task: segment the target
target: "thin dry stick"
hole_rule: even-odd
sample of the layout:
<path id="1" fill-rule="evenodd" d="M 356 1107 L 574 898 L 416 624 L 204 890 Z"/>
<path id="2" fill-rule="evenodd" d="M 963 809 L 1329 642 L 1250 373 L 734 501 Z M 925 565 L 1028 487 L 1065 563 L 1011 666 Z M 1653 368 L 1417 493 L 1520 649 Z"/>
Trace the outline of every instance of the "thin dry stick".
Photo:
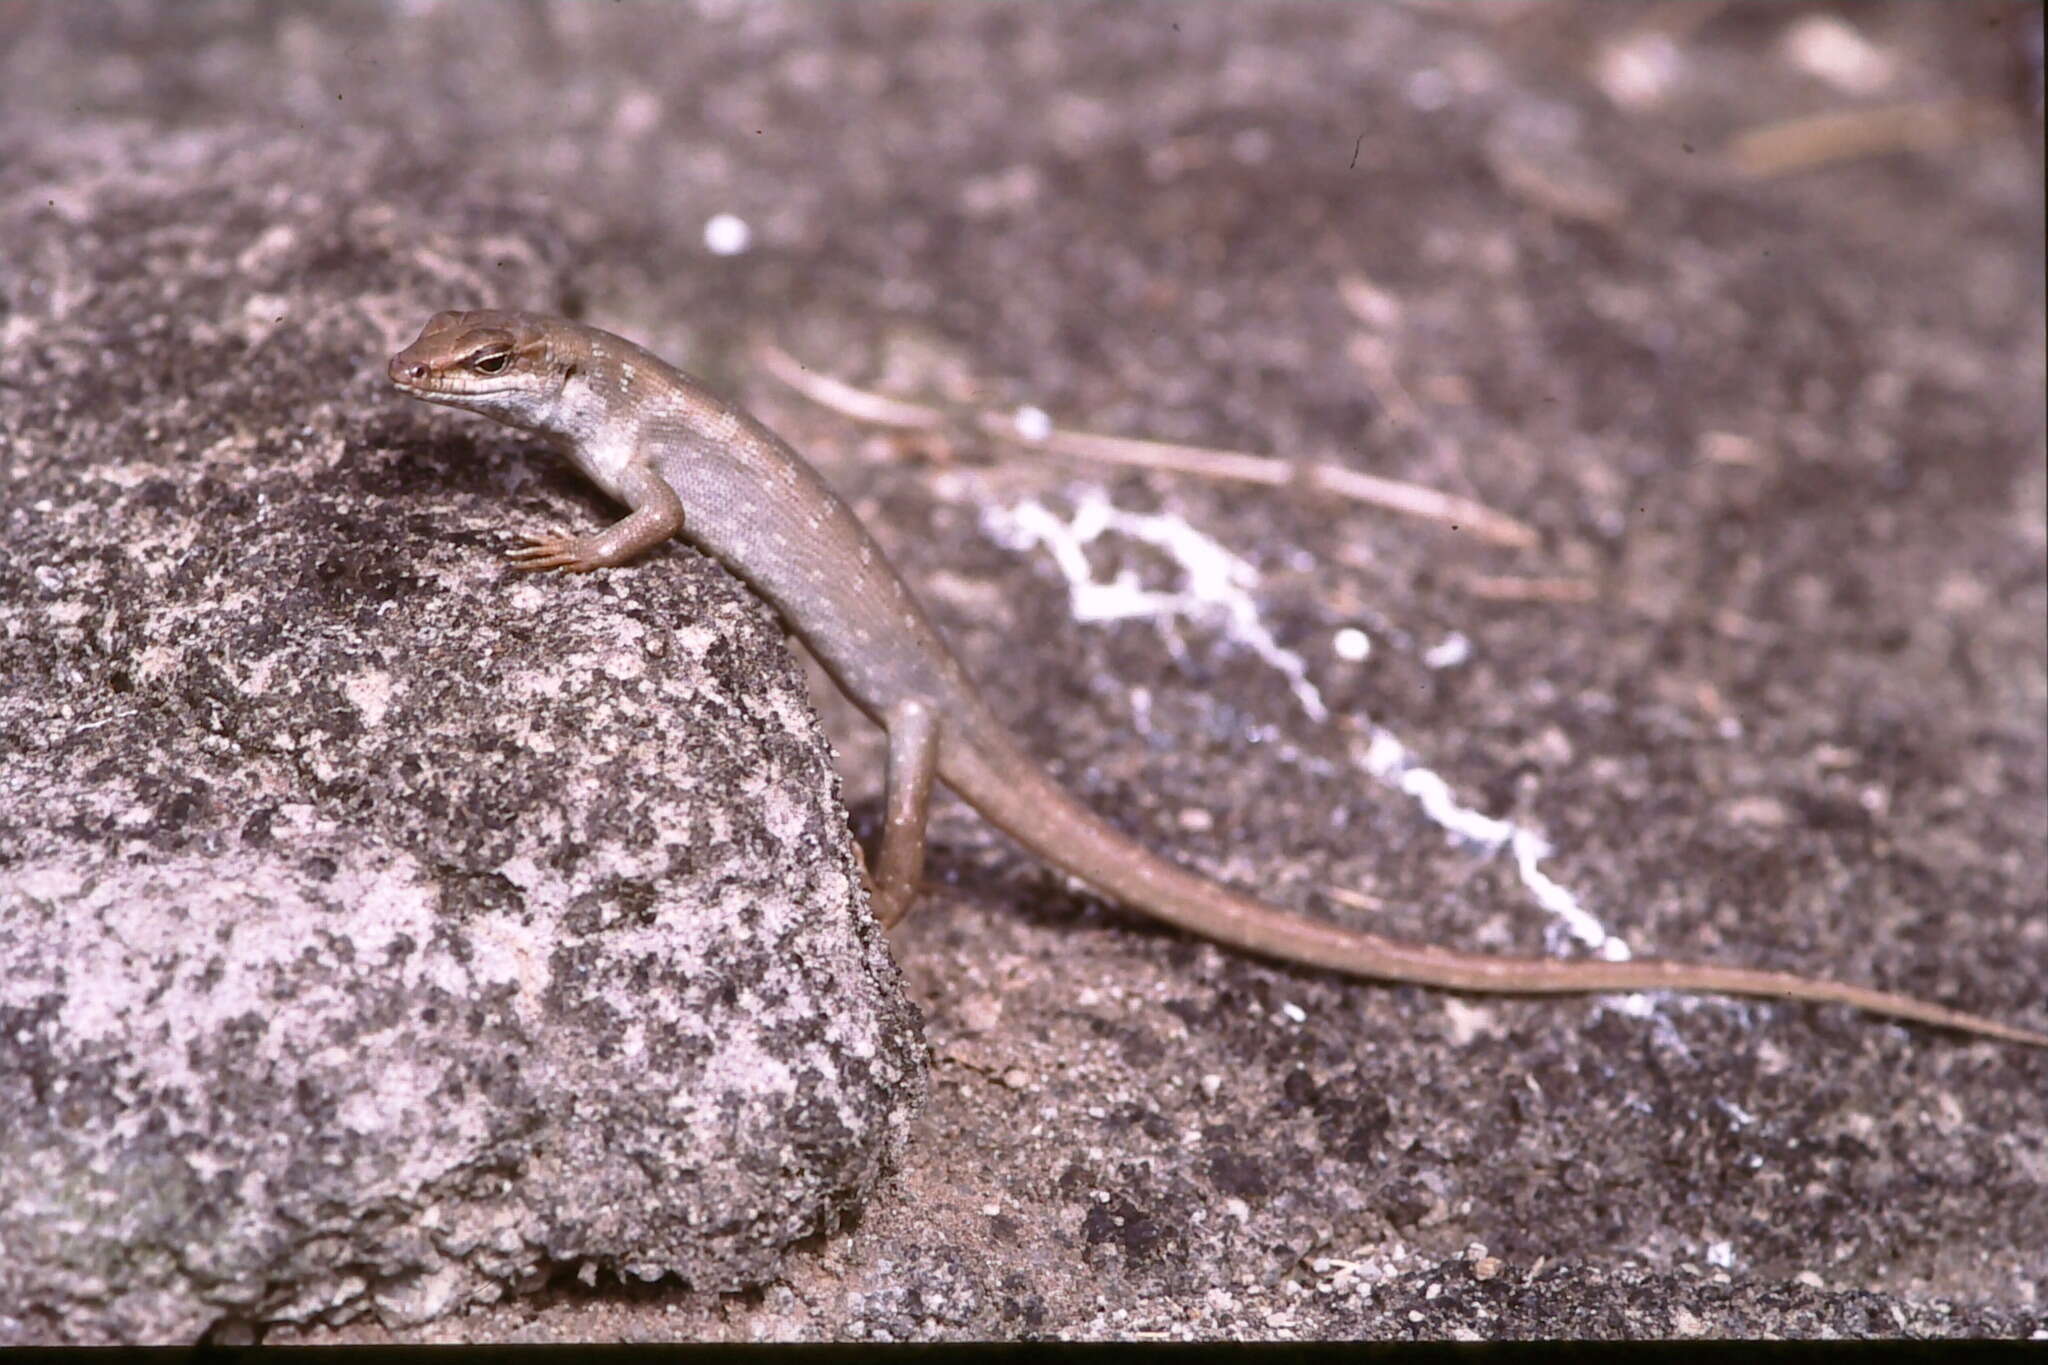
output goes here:
<path id="1" fill-rule="evenodd" d="M 1318 889 L 1333 900 L 1356 909 L 1372 912 L 1384 911 L 1388 905 L 1384 899 L 1348 888 L 1330 884 L 1320 884 Z"/>
<path id="2" fill-rule="evenodd" d="M 899 400 L 862 390 L 827 375 L 812 372 L 785 351 L 766 339 L 757 339 L 754 348 L 758 363 L 776 378 L 814 402 L 861 421 L 898 429 L 929 430 L 943 426 L 947 418 L 940 409 Z"/>
<path id="3" fill-rule="evenodd" d="M 2010 114 L 1996 102 L 1976 98 L 1917 102 L 1834 112 L 1777 122 L 1750 129 L 1730 140 L 1725 155 L 1738 172 L 1756 178 L 1773 177 L 1842 161 L 1907 150 L 1936 151 L 2011 124 Z"/>
<path id="4" fill-rule="evenodd" d="M 991 408 L 968 411 L 969 424 L 990 437 L 1063 456 L 1100 463 L 1167 470 L 1208 478 L 1280 486 L 1297 483 L 1398 513 L 1450 524 L 1494 543 L 1515 548 L 1533 548 L 1540 540 L 1534 528 L 1474 501 L 1417 485 L 1369 475 L 1327 462 L 1294 462 L 1235 451 L 1102 435 L 1053 426 L 1028 429 L 1013 416 Z M 810 370 L 765 337 L 755 342 L 754 353 L 761 368 L 814 402 L 861 421 L 904 430 L 933 430 L 945 426 L 951 417 L 947 409 L 877 394 Z"/>
<path id="5" fill-rule="evenodd" d="M 1593 601 L 1598 595 L 1597 585 L 1590 580 L 1579 578 L 1523 578 L 1473 575 L 1460 580 L 1460 585 L 1469 595 L 1485 600 L 1507 602 L 1581 603 Z"/>

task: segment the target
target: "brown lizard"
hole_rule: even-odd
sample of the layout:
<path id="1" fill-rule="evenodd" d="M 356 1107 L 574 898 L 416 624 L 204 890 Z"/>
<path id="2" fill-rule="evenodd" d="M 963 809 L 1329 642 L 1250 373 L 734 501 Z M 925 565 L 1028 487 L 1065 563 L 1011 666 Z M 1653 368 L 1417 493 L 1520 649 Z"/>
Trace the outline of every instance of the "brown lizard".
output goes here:
<path id="1" fill-rule="evenodd" d="M 1666 961 L 1610 961 L 1498 957 L 1393 940 L 1284 912 L 1180 868 L 1127 839 L 1072 798 L 1028 756 L 993 713 L 866 528 L 802 457 L 753 417 L 628 340 L 575 322 L 526 312 L 439 312 L 388 365 L 389 379 L 405 393 L 433 403 L 466 409 L 547 438 L 631 514 L 590 535 L 533 535 L 509 557 L 521 569 L 579 572 L 623 564 L 687 528 L 687 535 L 775 608 L 849 698 L 886 731 L 888 750 L 884 827 L 870 889 L 879 921 L 892 927 L 910 907 L 923 869 L 927 804 L 935 776 L 1038 857 L 1135 909 L 1200 935 L 1259 954 L 1362 976 L 1464 991 L 1546 993 L 1679 990 L 1834 1003 L 2013 1042 L 2048 1047 L 2048 1035 L 1882 990 L 1773 971 Z"/>

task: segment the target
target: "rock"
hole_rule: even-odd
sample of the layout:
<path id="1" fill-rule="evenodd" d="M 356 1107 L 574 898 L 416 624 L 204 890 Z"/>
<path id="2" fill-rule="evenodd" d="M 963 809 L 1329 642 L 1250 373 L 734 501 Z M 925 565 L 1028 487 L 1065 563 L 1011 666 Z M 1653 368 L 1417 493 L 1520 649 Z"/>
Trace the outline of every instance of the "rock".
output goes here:
<path id="1" fill-rule="evenodd" d="M 773 617 L 720 570 L 681 547 L 588 579 L 515 577 L 496 554 L 513 530 L 609 515 L 528 443 L 406 402 L 383 385 L 383 359 L 426 314 L 445 306 L 560 303 L 559 244 L 546 221 L 501 199 L 398 195 L 405 157 L 377 139 L 334 141 L 317 184 L 288 171 L 304 151 L 248 134 L 142 140 L 86 127 L 0 160 L 0 256 L 16 264 L 0 355 L 7 382 L 0 522 L 0 1102 L 0 1342 L 176 1342 L 258 1321 L 425 1321 L 580 1271 L 736 1290 L 772 1275 L 786 1248 L 856 1209 L 900 1147 L 924 1088 L 919 1021 L 864 903 L 828 750 Z"/>

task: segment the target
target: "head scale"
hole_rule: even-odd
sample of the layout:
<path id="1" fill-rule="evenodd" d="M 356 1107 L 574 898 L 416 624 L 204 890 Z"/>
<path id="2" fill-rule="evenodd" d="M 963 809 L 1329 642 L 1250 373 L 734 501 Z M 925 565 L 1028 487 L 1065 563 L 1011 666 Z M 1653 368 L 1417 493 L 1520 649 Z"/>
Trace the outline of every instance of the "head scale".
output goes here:
<path id="1" fill-rule="evenodd" d="M 544 430 L 570 370 L 549 344 L 547 329 L 532 315 L 498 310 L 437 312 L 426 324 L 416 339 L 390 359 L 386 370 L 391 382 L 408 394 L 427 401 L 472 410 L 517 426 Z"/>

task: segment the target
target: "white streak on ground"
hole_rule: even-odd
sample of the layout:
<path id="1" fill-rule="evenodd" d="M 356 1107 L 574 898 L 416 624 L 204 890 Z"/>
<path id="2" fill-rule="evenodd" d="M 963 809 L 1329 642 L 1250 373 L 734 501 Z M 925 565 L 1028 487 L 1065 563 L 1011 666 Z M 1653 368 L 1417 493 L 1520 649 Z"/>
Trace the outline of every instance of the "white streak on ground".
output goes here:
<path id="1" fill-rule="evenodd" d="M 1178 517 L 1131 513 L 1114 508 L 1098 489 L 1081 493 L 1072 520 L 1063 520 L 1035 500 L 1007 509 L 987 509 L 983 528 L 997 541 L 1016 551 L 1046 547 L 1067 581 L 1075 619 L 1088 622 L 1147 619 L 1162 625 L 1180 617 L 1219 629 L 1230 642 L 1252 651 L 1286 678 L 1301 707 L 1313 719 L 1326 722 L 1330 714 L 1300 655 L 1280 646 L 1261 619 L 1252 592 L 1260 579 L 1256 568 Z M 1164 551 L 1182 571 L 1185 584 L 1178 591 L 1164 592 L 1143 588 L 1134 572 L 1122 570 L 1109 582 L 1096 581 L 1083 547 L 1113 530 Z"/>
<path id="2" fill-rule="evenodd" d="M 1147 619 L 1160 628 L 1175 651 L 1181 647 L 1169 627 L 1182 619 L 1219 630 L 1230 643 L 1250 650 L 1284 676 L 1306 716 L 1320 724 L 1332 718 L 1302 656 L 1281 646 L 1262 620 L 1253 593 L 1261 579 L 1256 567 L 1178 517 L 1124 512 L 1112 506 L 1101 489 L 1079 490 L 1072 516 L 1065 519 L 1036 500 L 983 511 L 983 529 L 992 539 L 1016 552 L 1046 549 L 1067 583 L 1074 619 L 1088 623 Z M 1460 801 L 1442 776 L 1421 764 L 1398 736 L 1366 719 L 1358 724 L 1367 741 L 1358 757 L 1368 774 L 1408 796 L 1454 840 L 1490 857 L 1506 851 L 1534 901 L 1553 919 L 1545 940 L 1553 952 L 1561 951 L 1570 937 L 1609 961 L 1629 960 L 1633 952 L 1540 865 L 1556 851 L 1536 830 L 1490 816 Z M 1132 537 L 1165 552 L 1182 571 L 1183 585 L 1173 592 L 1147 589 L 1129 569 L 1098 581 L 1083 548 L 1111 531 Z M 1443 658 L 1442 647 L 1424 662 L 1436 668 L 1465 662 L 1471 646 L 1459 635 L 1460 658 Z M 1648 1000 L 1631 996 L 1624 1007 L 1631 1013 L 1644 1013 Z"/>

